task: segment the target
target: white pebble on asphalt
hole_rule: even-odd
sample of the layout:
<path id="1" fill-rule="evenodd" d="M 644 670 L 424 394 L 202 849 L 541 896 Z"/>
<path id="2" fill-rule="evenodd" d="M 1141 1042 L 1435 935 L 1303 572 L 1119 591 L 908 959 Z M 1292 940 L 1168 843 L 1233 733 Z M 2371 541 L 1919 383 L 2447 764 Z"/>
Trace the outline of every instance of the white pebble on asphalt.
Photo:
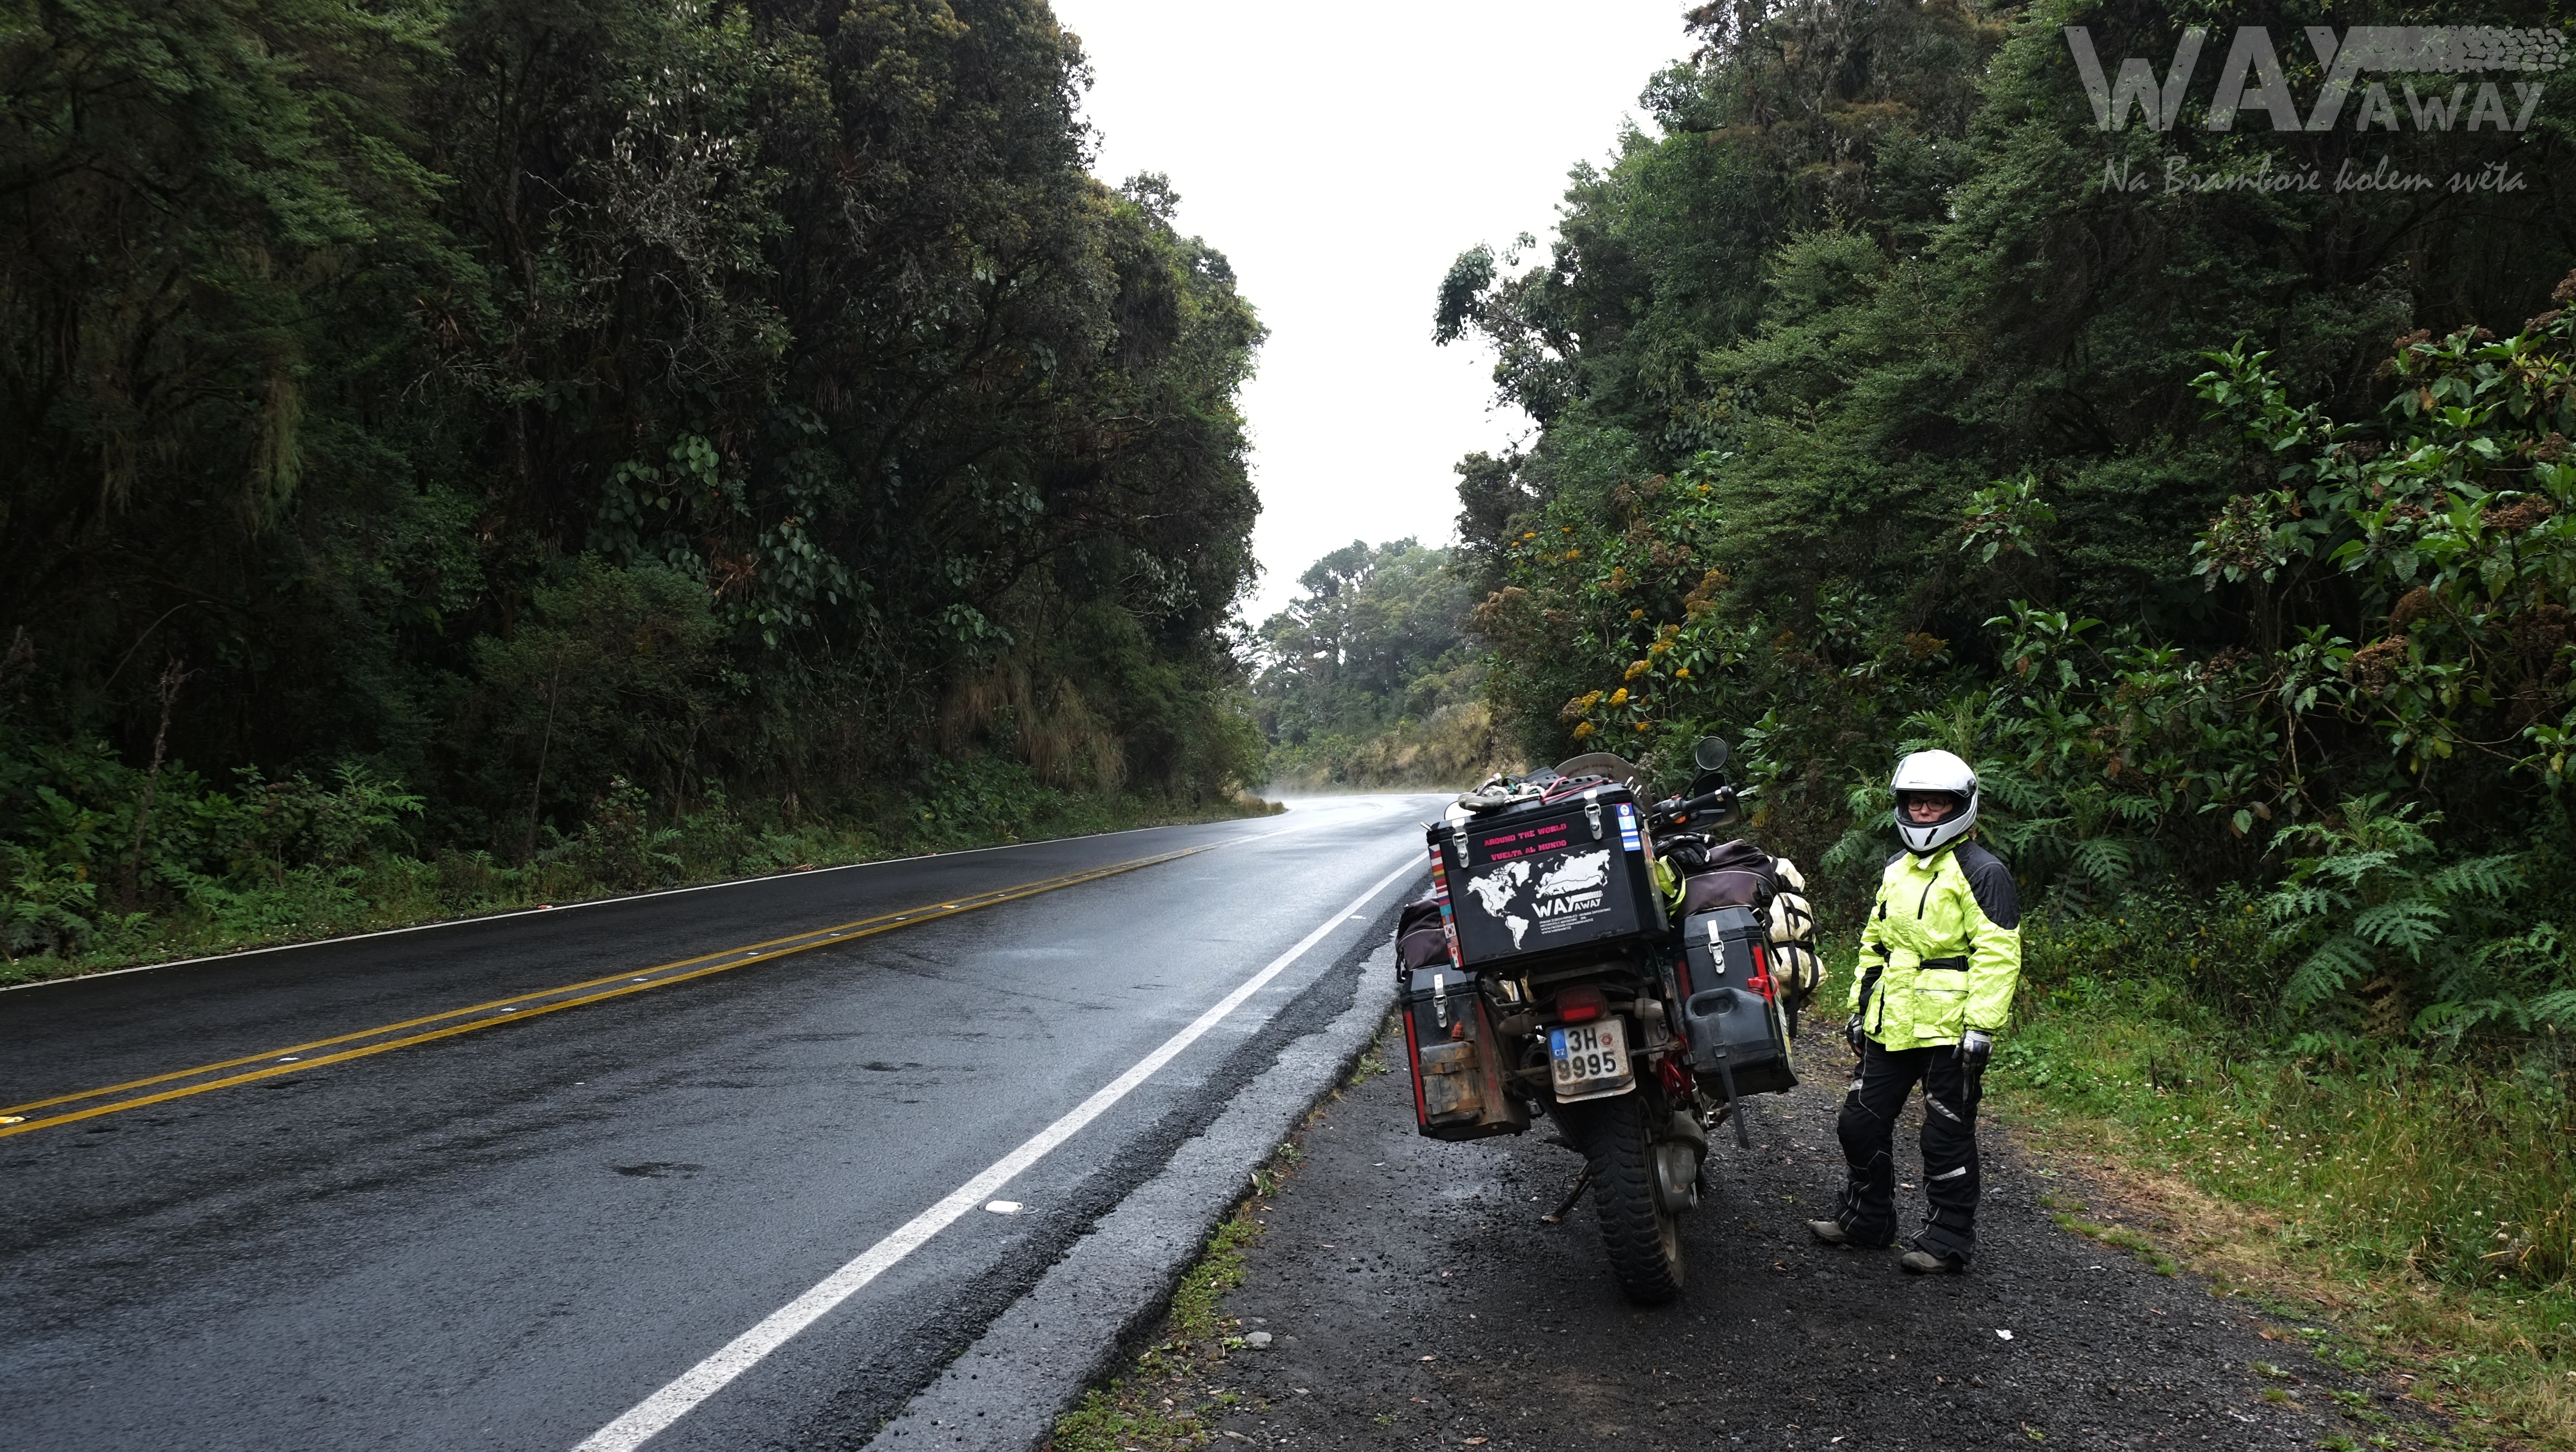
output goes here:
<path id="1" fill-rule="evenodd" d="M 1005 1200 L 994 1200 L 987 1203 L 983 1208 L 989 1212 L 1001 1215 L 1011 1215 L 1019 1213 L 1023 1207 L 1021 1202 Z"/>

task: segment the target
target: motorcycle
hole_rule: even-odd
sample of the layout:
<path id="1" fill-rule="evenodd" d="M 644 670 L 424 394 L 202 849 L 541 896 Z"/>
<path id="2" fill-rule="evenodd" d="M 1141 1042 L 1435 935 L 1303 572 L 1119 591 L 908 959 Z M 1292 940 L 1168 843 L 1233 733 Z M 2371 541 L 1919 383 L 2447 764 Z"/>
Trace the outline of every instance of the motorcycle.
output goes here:
<path id="1" fill-rule="evenodd" d="M 1713 840 L 1742 819 L 1740 795 L 1724 776 L 1728 744 L 1714 736 L 1697 743 L 1689 790 L 1649 805 L 1637 801 L 1643 773 L 1610 753 L 1586 754 L 1519 780 L 1496 779 L 1458 799 L 1442 822 L 1426 825 L 1434 888 L 1408 909 L 1398 928 L 1407 1048 L 1421 1133 L 1450 1140 L 1526 1132 L 1542 1114 L 1586 1167 L 1552 1220 L 1561 1220 L 1590 1187 L 1614 1278 L 1631 1301 L 1657 1305 L 1679 1296 L 1685 1274 L 1679 1224 L 1704 1198 L 1710 1133 L 1733 1118 L 1737 1141 L 1750 1148 L 1737 1109 L 1746 1095 L 1794 1088 L 1789 1052 L 1800 985 L 1812 978 L 1812 955 L 1798 959 L 1775 862 L 1748 844 Z"/>

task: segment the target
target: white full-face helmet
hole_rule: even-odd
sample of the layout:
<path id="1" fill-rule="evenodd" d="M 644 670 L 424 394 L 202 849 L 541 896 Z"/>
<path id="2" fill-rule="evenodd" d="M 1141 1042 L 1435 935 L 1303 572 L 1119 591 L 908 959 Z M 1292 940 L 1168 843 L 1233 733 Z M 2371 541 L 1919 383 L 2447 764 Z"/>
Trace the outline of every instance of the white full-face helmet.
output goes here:
<path id="1" fill-rule="evenodd" d="M 1895 794 L 1894 821 L 1907 850 L 1917 855 L 1928 855 L 1949 845 L 1969 831 L 1977 819 L 1978 787 L 1975 772 L 1964 760 L 1949 751 L 1934 750 L 1912 753 L 1899 762 L 1891 784 Z M 1928 822 L 1918 820 L 1909 807 L 1928 798 L 1941 805 L 1942 813 Z"/>

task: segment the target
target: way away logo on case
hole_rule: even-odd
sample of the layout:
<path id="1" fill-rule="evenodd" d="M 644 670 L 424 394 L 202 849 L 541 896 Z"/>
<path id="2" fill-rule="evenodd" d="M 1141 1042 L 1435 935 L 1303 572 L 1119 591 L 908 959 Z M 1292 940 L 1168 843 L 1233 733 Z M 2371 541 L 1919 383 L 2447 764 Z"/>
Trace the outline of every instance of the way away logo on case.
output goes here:
<path id="1" fill-rule="evenodd" d="M 1540 878 L 1533 892 L 1536 911 L 1544 918 L 1564 916 L 1601 905 L 1608 874 L 1609 852 L 1604 850 L 1569 856 Z"/>
<path id="2" fill-rule="evenodd" d="M 1528 859 L 1505 862 L 1486 873 L 1468 879 L 1467 887 L 1485 913 L 1501 923 L 1511 934 L 1515 950 L 1525 946 L 1529 930 L 1535 925 L 1542 937 L 1584 926 L 1609 910 L 1606 899 L 1611 853 L 1605 849 L 1566 855 L 1535 875 Z"/>

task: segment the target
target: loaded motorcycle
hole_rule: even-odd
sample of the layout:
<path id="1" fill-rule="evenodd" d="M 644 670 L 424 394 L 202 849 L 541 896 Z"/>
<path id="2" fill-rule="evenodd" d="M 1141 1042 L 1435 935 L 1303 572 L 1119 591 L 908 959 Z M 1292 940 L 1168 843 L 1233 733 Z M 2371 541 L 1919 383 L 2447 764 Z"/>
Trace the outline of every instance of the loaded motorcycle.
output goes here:
<path id="1" fill-rule="evenodd" d="M 1497 778 L 1458 799 L 1441 822 L 1426 825 L 1433 890 L 1406 908 L 1397 928 L 1403 1023 L 1420 1133 L 1447 1141 L 1526 1132 L 1541 1112 L 1587 1163 L 1565 1210 L 1591 1185 L 1612 1272 L 1630 1300 L 1652 1305 L 1678 1296 L 1685 1273 L 1678 1220 L 1700 1203 L 1710 1131 L 1734 1116 L 1738 1144 L 1748 1144 L 1737 1108 L 1746 1094 L 1784 1092 L 1797 1083 L 1789 1055 L 1800 997 L 1816 982 L 1811 920 L 1793 867 L 1743 842 L 1711 839 L 1740 820 L 1739 794 L 1726 782 L 1727 743 L 1713 736 L 1697 743 L 1690 789 L 1649 806 L 1638 801 L 1639 768 L 1608 753 L 1592 753 L 1518 780 Z"/>

